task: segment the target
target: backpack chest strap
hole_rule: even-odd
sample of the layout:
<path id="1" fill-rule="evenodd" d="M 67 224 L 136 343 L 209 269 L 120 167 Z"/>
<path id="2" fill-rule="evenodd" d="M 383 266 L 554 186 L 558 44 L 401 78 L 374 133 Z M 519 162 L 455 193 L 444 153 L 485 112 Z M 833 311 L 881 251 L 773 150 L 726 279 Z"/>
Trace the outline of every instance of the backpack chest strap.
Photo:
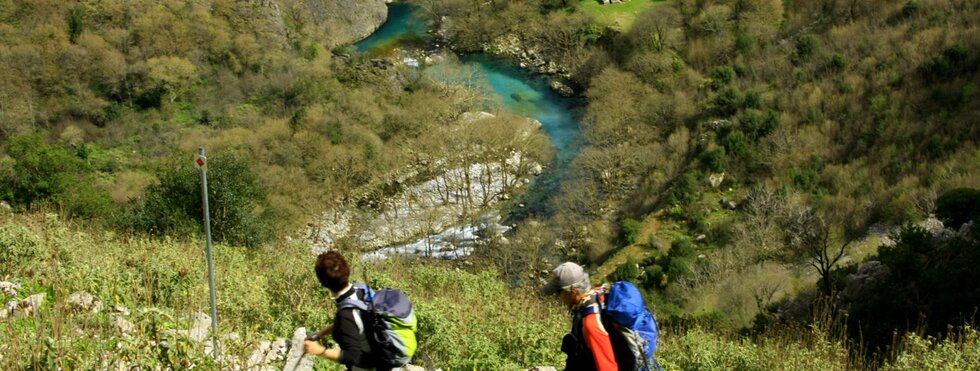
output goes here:
<path id="1" fill-rule="evenodd" d="M 593 303 L 586 305 L 579 310 L 579 312 L 580 316 L 584 318 L 586 316 L 590 314 L 597 314 L 601 312 L 601 309 L 598 303 Z"/>

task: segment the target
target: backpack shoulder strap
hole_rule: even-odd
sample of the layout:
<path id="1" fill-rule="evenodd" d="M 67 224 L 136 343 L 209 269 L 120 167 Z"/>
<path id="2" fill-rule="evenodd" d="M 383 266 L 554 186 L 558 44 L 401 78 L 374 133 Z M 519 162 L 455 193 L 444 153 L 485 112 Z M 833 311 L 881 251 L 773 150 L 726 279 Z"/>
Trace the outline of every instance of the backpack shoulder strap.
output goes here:
<path id="1" fill-rule="evenodd" d="M 582 306 L 579 310 L 580 315 L 584 317 L 589 314 L 594 314 L 592 313 L 600 314 L 605 308 L 605 303 L 604 292 L 597 291 L 597 292 L 590 293 L 591 297 L 588 302 Z"/>
<path id="2" fill-rule="evenodd" d="M 373 300 L 374 293 L 363 283 L 354 283 L 352 288 L 355 292 L 343 300 L 338 305 L 338 309 L 344 309 L 351 308 L 358 309 L 362 311 L 369 311 L 372 298 Z M 363 292 L 364 301 L 360 299 L 357 291 Z"/>
<path id="3" fill-rule="evenodd" d="M 353 318 L 358 330 L 358 334 L 360 338 L 360 346 L 362 351 L 366 353 L 370 353 L 371 351 L 370 341 L 368 339 L 367 333 L 368 329 L 365 325 L 363 315 L 364 310 L 356 306 L 353 306 L 352 315 Z"/>

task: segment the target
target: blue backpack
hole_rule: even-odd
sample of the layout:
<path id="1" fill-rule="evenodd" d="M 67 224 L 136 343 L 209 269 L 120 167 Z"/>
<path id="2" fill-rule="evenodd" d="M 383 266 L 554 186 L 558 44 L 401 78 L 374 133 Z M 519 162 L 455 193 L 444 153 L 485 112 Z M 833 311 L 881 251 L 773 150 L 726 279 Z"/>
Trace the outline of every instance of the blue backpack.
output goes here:
<path id="1" fill-rule="evenodd" d="M 364 330 L 371 349 L 382 365 L 393 367 L 400 367 L 405 365 L 409 362 L 416 351 L 418 343 L 416 338 L 417 324 L 412 304 L 404 293 L 396 289 L 383 289 L 375 292 L 363 283 L 354 283 L 353 288 L 364 292 L 364 301 L 357 299 L 357 295 L 352 295 L 345 299 L 339 304 L 339 308 L 354 308 L 369 314 Z"/>
<path id="2" fill-rule="evenodd" d="M 614 321 L 616 325 L 615 329 L 623 338 L 627 347 L 634 357 L 634 370 L 641 371 L 652 371 L 661 369 L 654 356 L 657 347 L 658 337 L 658 329 L 655 317 L 647 308 L 644 300 L 638 289 L 631 283 L 627 281 L 620 281 L 612 284 L 606 291 L 605 301 L 601 313 Z"/>

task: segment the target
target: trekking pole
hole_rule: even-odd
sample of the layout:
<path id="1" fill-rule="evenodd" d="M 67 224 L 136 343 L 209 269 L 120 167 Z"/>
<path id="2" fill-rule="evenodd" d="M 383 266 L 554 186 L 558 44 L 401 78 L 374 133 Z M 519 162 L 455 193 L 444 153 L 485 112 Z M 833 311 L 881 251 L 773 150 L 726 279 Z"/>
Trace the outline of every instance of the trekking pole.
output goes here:
<path id="1" fill-rule="evenodd" d="M 434 371 L 435 369 L 430 359 L 424 351 L 420 348 L 419 350 L 418 348 L 417 354 L 421 356 L 424 363 L 425 363 L 427 371 Z"/>
<path id="2" fill-rule="evenodd" d="M 216 304 L 216 298 L 213 251 L 210 224 L 208 199 L 207 190 L 207 159 L 205 155 L 205 148 L 201 146 L 195 162 L 201 170 L 201 187 L 203 207 L 204 226 L 206 235 L 206 251 L 209 275 L 210 297 L 212 325 L 213 357 L 217 362 L 219 356 L 217 315 Z"/>
<path id="3" fill-rule="evenodd" d="M 331 326 L 332 325 L 328 325 L 315 332 L 308 332 L 307 335 L 306 340 L 312 340 L 317 341 L 319 340 L 325 335 L 327 328 Z"/>

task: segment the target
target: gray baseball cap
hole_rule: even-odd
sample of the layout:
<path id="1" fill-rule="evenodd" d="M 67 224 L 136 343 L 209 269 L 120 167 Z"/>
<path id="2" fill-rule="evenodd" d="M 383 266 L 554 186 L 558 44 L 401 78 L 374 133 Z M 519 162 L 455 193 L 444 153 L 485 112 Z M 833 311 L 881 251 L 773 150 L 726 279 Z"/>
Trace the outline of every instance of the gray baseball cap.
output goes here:
<path id="1" fill-rule="evenodd" d="M 570 262 L 566 262 L 559 265 L 552 271 L 552 275 L 550 281 L 541 290 L 543 294 L 548 295 L 554 294 L 560 291 L 569 289 L 572 285 L 589 279 L 589 275 L 585 272 L 584 268 L 577 264 Z"/>

